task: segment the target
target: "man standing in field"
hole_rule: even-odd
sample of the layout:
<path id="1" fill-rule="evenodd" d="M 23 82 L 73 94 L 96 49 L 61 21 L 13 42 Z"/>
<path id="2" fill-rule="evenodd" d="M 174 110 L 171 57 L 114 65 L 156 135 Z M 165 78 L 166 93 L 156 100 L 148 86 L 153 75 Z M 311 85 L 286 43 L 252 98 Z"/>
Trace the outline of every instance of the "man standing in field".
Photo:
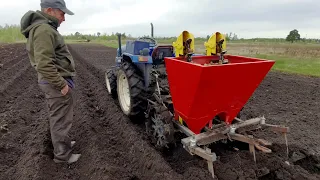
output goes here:
<path id="1" fill-rule="evenodd" d="M 62 37 L 57 30 L 60 25 L 65 19 L 64 15 L 66 14 L 73 15 L 73 12 L 67 9 L 64 0 L 40 0 L 41 11 L 29 11 L 21 18 L 21 32 L 27 39 L 26 47 L 31 64 L 37 72 L 38 76 L 38 83 L 40 88 L 45 94 L 48 110 L 49 108 L 49 120 L 51 137 L 54 150 L 54 163 L 64 162 L 71 163 L 75 162 L 80 158 L 80 154 L 72 154 L 72 148 L 75 142 L 70 140 L 68 133 L 72 125 L 74 104 L 73 91 L 74 86 L 73 79 L 75 75 L 75 67 L 73 59 Z"/>

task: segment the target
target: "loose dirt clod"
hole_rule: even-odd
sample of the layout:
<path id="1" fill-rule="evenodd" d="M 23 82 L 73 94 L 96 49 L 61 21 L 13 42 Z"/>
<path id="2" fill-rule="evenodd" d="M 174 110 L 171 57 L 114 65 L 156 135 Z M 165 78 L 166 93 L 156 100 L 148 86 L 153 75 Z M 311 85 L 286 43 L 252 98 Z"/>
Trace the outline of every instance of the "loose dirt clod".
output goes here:
<path id="1" fill-rule="evenodd" d="M 116 102 L 109 96 L 105 87 L 104 71 L 110 66 L 114 65 L 114 59 L 117 49 L 87 44 L 86 45 L 76 44 L 68 46 L 75 59 L 77 74 L 75 80 L 76 86 L 74 90 L 76 103 L 74 121 L 70 135 L 76 141 L 75 152 L 83 154 L 78 162 L 70 166 L 63 166 L 53 163 L 52 159 L 53 155 L 44 96 L 38 87 L 36 73 L 29 63 L 24 44 L 6 45 L 0 52 L 0 58 L 6 67 L 6 71 L 0 71 L 0 114 L 6 114 L 1 118 L 10 125 L 15 124 L 9 128 L 12 133 L 0 138 L 0 180 L 15 179 L 147 179 L 198 179 L 209 180 L 211 175 L 207 171 L 207 164 L 203 160 L 189 155 L 179 144 L 172 152 L 160 152 L 154 149 L 144 135 L 144 129 L 141 125 L 132 123 L 122 113 Z M 290 156 L 295 152 L 320 152 L 320 134 L 316 133 L 320 127 L 319 117 L 320 83 L 318 79 L 283 74 L 274 72 L 270 72 L 249 101 L 245 106 L 242 119 L 264 115 L 271 124 L 285 124 L 291 128 L 288 135 Z M 289 157 L 299 157 L 295 165 L 287 166 L 286 150 L 283 138 L 263 131 L 254 133 L 256 137 L 266 138 L 273 142 L 271 154 L 257 153 L 257 164 L 253 162 L 252 156 L 248 151 L 248 147 L 240 143 L 228 144 L 218 143 L 211 146 L 220 159 L 214 163 L 215 174 L 219 180 L 243 179 L 302 179 L 320 179 L 318 168 L 319 160 L 315 157 L 302 158 L 295 155 Z M 9 51 L 14 53 L 8 55 Z"/>
<path id="2" fill-rule="evenodd" d="M 6 124 L 0 126 L 0 131 L 3 133 L 7 133 L 9 130 L 8 125 Z"/>
<path id="3" fill-rule="evenodd" d="M 300 160 L 306 157 L 303 153 L 299 152 L 293 152 L 293 153 L 291 158 L 292 162 L 295 162 Z"/>

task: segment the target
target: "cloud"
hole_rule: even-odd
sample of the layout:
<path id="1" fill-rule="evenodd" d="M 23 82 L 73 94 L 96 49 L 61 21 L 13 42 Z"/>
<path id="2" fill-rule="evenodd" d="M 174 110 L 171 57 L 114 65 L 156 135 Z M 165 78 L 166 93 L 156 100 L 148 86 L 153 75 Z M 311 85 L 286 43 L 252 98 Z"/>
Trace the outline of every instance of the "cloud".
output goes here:
<path id="1" fill-rule="evenodd" d="M 68 34 L 77 32 L 94 34 L 98 32 L 110 34 L 113 32 L 123 32 L 135 36 L 150 35 L 150 22 L 154 24 L 154 30 L 155 36 L 177 36 L 184 30 L 188 30 L 196 36 L 205 36 L 213 33 L 217 31 L 225 33 L 234 32 L 241 38 L 268 37 L 280 37 L 284 38 L 292 29 L 298 29 L 302 37 L 315 38 L 320 38 L 320 18 L 319 14 L 320 4 L 312 0 L 241 0 L 218 1 L 208 0 L 120 0 L 115 1 L 97 0 L 66 0 L 67 6 L 76 14 L 73 16 L 66 16 L 66 20 L 58 30 L 63 34 Z M 36 10 L 39 9 L 40 0 L 18 0 L 16 1 L 7 1 L 1 2 L 0 12 L 0 16 L 5 18 L 0 18 L 0 25 L 9 24 L 19 24 L 21 16 L 30 9 Z"/>

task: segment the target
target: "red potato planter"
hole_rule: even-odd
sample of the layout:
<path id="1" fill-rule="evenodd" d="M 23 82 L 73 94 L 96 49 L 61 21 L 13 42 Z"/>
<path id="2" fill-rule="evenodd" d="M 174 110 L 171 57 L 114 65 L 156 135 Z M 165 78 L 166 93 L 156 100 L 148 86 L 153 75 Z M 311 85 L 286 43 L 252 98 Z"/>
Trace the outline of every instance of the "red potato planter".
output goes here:
<path id="1" fill-rule="evenodd" d="M 258 117 L 244 121 L 236 117 L 248 100 L 265 77 L 275 62 L 268 60 L 238 56 L 228 55 L 223 56 L 228 62 L 227 64 L 215 63 L 219 61 L 219 56 L 193 56 L 191 62 L 187 62 L 183 57 L 177 57 L 173 58 L 169 57 L 165 58 L 166 69 L 168 77 L 168 81 L 174 109 L 174 124 L 183 132 L 190 137 L 181 140 L 185 149 L 192 154 L 200 156 L 208 161 L 208 168 L 214 178 L 212 162 L 216 160 L 216 155 L 210 149 L 200 147 L 224 139 L 232 139 L 248 143 L 255 160 L 255 148 L 269 154 L 271 150 L 263 146 L 272 144 L 264 140 L 256 139 L 250 136 L 245 136 L 240 134 L 248 126 L 257 125 L 252 128 L 270 128 L 271 130 L 280 132 L 284 134 L 287 142 L 286 134 L 290 128 L 267 124 L 264 117 Z M 222 123 L 217 124 L 213 123 L 217 117 Z"/>

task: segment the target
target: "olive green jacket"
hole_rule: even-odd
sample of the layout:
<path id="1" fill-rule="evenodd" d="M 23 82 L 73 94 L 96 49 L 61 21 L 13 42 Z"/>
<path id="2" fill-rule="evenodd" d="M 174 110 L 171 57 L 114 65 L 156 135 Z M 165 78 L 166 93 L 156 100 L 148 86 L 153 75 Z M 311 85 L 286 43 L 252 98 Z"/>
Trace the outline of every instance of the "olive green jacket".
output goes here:
<path id="1" fill-rule="evenodd" d="M 63 38 L 57 30 L 59 26 L 58 20 L 54 17 L 48 15 L 40 11 L 28 11 L 21 19 L 20 26 L 21 24 L 21 32 L 27 39 L 26 50 L 27 50 L 31 65 L 34 67 L 38 74 L 38 82 L 46 82 L 52 85 L 56 88 L 60 90 L 67 84 L 64 77 L 71 77 L 75 76 L 75 66 L 73 58 L 70 53 L 65 43 Z"/>

